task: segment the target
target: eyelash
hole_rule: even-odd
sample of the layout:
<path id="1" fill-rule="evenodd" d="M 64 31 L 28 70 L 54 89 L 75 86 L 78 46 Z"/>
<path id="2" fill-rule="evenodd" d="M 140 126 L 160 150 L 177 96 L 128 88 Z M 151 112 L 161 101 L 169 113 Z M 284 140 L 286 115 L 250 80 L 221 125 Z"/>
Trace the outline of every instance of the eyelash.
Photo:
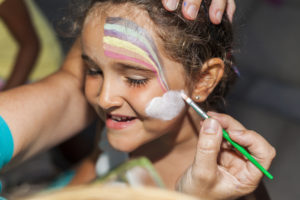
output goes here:
<path id="1" fill-rule="evenodd" d="M 146 79 L 135 79 L 127 77 L 125 78 L 128 80 L 126 80 L 130 87 L 138 87 L 145 86 L 149 80 L 150 79 L 144 78 Z M 86 71 L 86 74 L 90 76 L 96 76 L 100 75 L 100 76 L 102 75 L 102 71 L 97 69 L 92 69 L 88 68 Z"/>
<path id="2" fill-rule="evenodd" d="M 86 74 L 92 76 L 102 75 L 102 71 L 101 70 L 89 69 L 89 67 L 86 71 Z"/>
<path id="3" fill-rule="evenodd" d="M 134 79 L 127 77 L 127 81 L 129 85 L 129 86 L 134 87 L 138 87 L 145 86 L 149 80 L 150 79 Z"/>

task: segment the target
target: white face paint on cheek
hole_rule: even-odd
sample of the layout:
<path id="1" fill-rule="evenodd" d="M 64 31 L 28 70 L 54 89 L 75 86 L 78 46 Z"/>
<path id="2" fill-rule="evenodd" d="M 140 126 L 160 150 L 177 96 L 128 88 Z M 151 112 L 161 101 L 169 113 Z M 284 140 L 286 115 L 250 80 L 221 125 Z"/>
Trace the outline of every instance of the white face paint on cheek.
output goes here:
<path id="1" fill-rule="evenodd" d="M 184 101 L 181 96 L 181 91 L 168 91 L 161 97 L 156 97 L 152 99 L 146 108 L 146 114 L 151 117 L 163 120 L 171 120 L 177 116 L 178 116 L 180 112 L 181 112 L 185 105 Z"/>

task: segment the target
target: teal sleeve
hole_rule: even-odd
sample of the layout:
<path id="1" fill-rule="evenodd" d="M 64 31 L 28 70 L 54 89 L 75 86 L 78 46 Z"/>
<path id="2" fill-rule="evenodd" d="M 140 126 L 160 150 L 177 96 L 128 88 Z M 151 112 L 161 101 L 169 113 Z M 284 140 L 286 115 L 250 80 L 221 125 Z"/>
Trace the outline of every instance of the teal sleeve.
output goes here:
<path id="1" fill-rule="evenodd" d="M 11 160 L 14 150 L 14 144 L 12 135 L 10 130 L 8 126 L 2 117 L 0 115 L 0 169 Z"/>
<path id="2" fill-rule="evenodd" d="M 57 189 L 64 188 L 66 186 L 71 182 L 75 175 L 75 171 L 74 170 L 70 170 L 65 172 L 61 175 L 55 180 L 51 183 L 47 189 L 51 190 L 53 189 Z"/>

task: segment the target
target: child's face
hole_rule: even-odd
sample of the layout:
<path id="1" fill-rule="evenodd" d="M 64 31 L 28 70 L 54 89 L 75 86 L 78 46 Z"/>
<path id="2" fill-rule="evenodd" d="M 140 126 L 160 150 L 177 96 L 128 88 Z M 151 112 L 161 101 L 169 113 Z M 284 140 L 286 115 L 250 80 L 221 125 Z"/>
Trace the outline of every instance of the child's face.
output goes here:
<path id="1" fill-rule="evenodd" d="M 87 70 L 85 85 L 85 93 L 89 102 L 94 108 L 98 114 L 106 124 L 108 138 L 111 144 L 117 149 L 129 152 L 134 150 L 140 146 L 156 139 L 165 134 L 175 134 L 182 128 L 182 124 L 186 117 L 186 108 L 178 116 L 171 120 L 165 121 L 149 117 L 145 112 L 147 105 L 153 98 L 162 96 L 166 91 L 167 86 L 171 90 L 183 90 L 188 91 L 186 84 L 186 75 L 182 65 L 171 60 L 164 55 L 157 36 L 153 31 L 153 26 L 151 22 L 145 14 L 139 11 L 140 15 L 134 18 L 130 17 L 125 18 L 125 14 L 119 13 L 115 10 L 114 14 L 110 15 L 104 19 L 95 15 L 87 17 L 82 33 L 82 38 L 83 57 Z M 135 25 L 134 31 L 139 34 L 131 33 L 121 22 L 126 20 Z M 148 54 L 144 54 L 140 53 L 136 50 L 136 46 L 148 52 Z M 150 39 L 139 38 L 148 34 Z M 116 30 L 110 29 L 113 24 Z M 148 49 L 151 45 L 156 47 Z M 151 37 L 154 42 L 151 44 Z"/>

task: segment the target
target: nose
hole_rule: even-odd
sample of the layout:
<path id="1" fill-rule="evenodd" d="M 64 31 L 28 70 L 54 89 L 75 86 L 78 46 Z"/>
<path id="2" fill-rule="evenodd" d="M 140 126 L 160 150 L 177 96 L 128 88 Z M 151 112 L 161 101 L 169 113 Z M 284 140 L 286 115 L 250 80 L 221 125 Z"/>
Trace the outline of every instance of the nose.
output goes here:
<path id="1" fill-rule="evenodd" d="M 114 108 L 121 107 L 124 101 L 122 97 L 120 95 L 120 90 L 116 89 L 118 88 L 116 84 L 112 81 L 108 80 L 104 80 L 103 83 L 102 87 L 100 87 L 100 89 L 98 99 L 98 103 L 102 109 L 107 110 L 113 109 Z"/>

